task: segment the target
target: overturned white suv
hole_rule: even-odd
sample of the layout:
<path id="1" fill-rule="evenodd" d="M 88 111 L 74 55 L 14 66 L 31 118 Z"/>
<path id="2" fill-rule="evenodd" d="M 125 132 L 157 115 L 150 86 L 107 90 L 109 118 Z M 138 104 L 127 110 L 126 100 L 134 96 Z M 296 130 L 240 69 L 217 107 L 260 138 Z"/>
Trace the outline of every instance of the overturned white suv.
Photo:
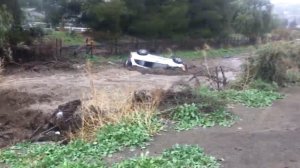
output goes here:
<path id="1" fill-rule="evenodd" d="M 132 66 L 144 68 L 148 69 L 151 68 L 179 68 L 183 70 L 183 71 L 187 71 L 187 67 L 180 58 L 172 57 L 173 58 L 168 58 L 155 55 L 149 53 L 147 50 L 142 49 L 135 52 L 131 52 L 129 58 L 126 60 L 125 65 L 127 67 L 132 67 Z"/>

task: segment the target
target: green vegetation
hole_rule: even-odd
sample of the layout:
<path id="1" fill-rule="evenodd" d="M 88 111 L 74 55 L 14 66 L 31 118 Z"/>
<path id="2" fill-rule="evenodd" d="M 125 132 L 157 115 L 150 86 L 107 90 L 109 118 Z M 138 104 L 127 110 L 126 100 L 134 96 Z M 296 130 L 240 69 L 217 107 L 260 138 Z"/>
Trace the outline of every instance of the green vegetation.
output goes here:
<path id="1" fill-rule="evenodd" d="M 184 104 L 186 105 L 179 106 L 173 113 L 171 117 L 172 120 L 176 121 L 176 127 L 175 129 L 180 131 L 184 130 L 188 130 L 196 126 L 207 127 L 212 127 L 217 125 L 222 126 L 229 127 L 233 125 L 235 121 L 236 117 L 231 113 L 227 111 L 224 109 L 220 109 L 216 111 L 213 111 L 209 113 L 204 113 L 206 112 L 201 111 L 201 106 L 200 108 L 198 107 L 202 105 L 190 104 Z"/>
<path id="2" fill-rule="evenodd" d="M 254 0 L 250 1 L 246 0 L 205 0 L 199 1 L 177 0 L 114 0 L 106 1 L 102 0 L 97 1 L 93 0 L 63 0 L 57 1 L 45 0 L 43 4 L 38 0 L 28 0 L 28 4 L 39 9 L 43 7 L 46 13 L 46 21 L 54 25 L 59 25 L 62 21 L 62 17 L 75 16 L 83 13 L 82 17 L 77 19 L 95 30 L 101 31 L 111 35 L 111 39 L 116 39 L 122 35 L 126 34 L 142 38 L 148 38 L 152 39 L 159 38 L 166 38 L 179 39 L 200 37 L 203 38 L 223 38 L 232 33 L 240 32 L 249 37 L 254 37 L 262 35 L 264 33 L 269 32 L 273 24 L 273 20 L 271 4 L 269 0 Z M 22 6 L 27 5 L 23 1 Z"/>
<path id="3" fill-rule="evenodd" d="M 134 119 L 126 119 L 117 124 L 112 124 L 104 126 L 97 134 L 97 140 L 99 144 L 100 149 L 104 155 L 108 155 L 120 150 L 125 147 L 132 147 L 139 146 L 141 147 L 145 145 L 144 143 L 150 141 L 153 134 L 154 134 L 161 130 L 162 126 L 160 122 L 155 118 L 150 118 L 145 120 L 145 116 L 143 114 L 139 114 L 139 115 L 134 117 Z"/>
<path id="4" fill-rule="evenodd" d="M 248 88 L 253 89 L 255 89 L 265 91 L 274 91 L 274 92 L 278 91 L 279 87 L 276 83 L 268 83 L 260 79 L 256 80 L 255 80 L 251 82 L 250 81 Z"/>
<path id="5" fill-rule="evenodd" d="M 239 48 L 219 49 L 214 49 L 207 51 L 206 52 L 207 57 L 212 57 L 210 58 L 219 57 L 226 57 L 235 56 L 239 54 L 245 53 L 250 51 L 254 48 L 250 47 L 239 47 Z M 100 63 L 112 61 L 110 62 L 116 62 L 125 61 L 125 59 L 129 56 L 125 55 L 114 55 L 107 57 L 100 56 L 96 56 L 86 55 L 86 58 L 90 61 L 96 63 Z M 177 51 L 173 54 L 182 58 L 190 59 L 199 58 L 203 58 L 204 56 L 202 51 Z M 165 53 L 161 55 L 166 55 Z"/>
<path id="6" fill-rule="evenodd" d="M 31 167 L 64 168 L 103 168 L 107 167 L 102 159 L 101 154 L 97 145 L 90 144 L 80 141 L 75 141 L 66 146 L 59 146 L 55 144 L 20 144 L 1 153 L 1 158 L 4 158 L 5 163 L 9 163 L 9 165 L 15 168 Z M 177 145 L 172 148 L 164 151 L 162 155 L 157 157 L 153 157 L 143 156 L 139 158 L 127 160 L 113 165 L 114 168 L 124 168 L 143 167 L 152 168 L 159 167 L 166 168 L 173 167 L 177 168 L 188 167 L 196 167 L 217 168 L 221 166 L 214 157 L 205 155 L 202 149 L 196 146 L 187 145 L 181 146 Z"/>
<path id="7" fill-rule="evenodd" d="M 225 109 L 227 105 L 227 100 L 219 96 L 219 92 L 215 91 L 211 91 L 207 88 L 202 87 L 198 90 L 193 91 L 192 94 L 193 100 L 188 101 L 194 103 L 180 105 L 170 114 L 170 118 L 176 122 L 175 129 L 179 131 L 188 130 L 196 126 L 205 127 L 221 126 L 228 127 L 232 126 L 237 118 L 237 117 Z"/>
<path id="8" fill-rule="evenodd" d="M 92 144 L 81 141 L 75 141 L 65 146 L 60 146 L 56 144 L 20 144 L 14 147 L 1 151 L 0 157 L 4 162 L 6 164 L 10 166 L 15 168 L 32 167 L 47 167 L 51 168 L 62 167 L 72 167 L 72 165 L 77 165 L 77 167 L 81 165 L 88 168 L 97 167 L 103 167 L 103 163 L 101 157 L 101 152 L 97 146 Z"/>
<path id="9" fill-rule="evenodd" d="M 246 89 L 248 90 L 243 90 L 239 91 L 235 90 L 227 90 L 222 93 L 224 97 L 231 101 L 242 104 L 249 107 L 264 107 L 271 106 L 274 101 L 282 98 L 283 96 L 279 93 L 272 91 L 268 91 L 253 89 Z"/>
<path id="10" fill-rule="evenodd" d="M 157 157 L 142 156 L 139 158 L 127 160 L 113 166 L 115 168 L 154 168 L 158 167 L 163 168 L 190 168 L 194 167 L 209 168 L 218 168 L 221 166 L 220 165 L 214 157 L 205 155 L 202 149 L 196 146 L 186 145 L 183 146 L 177 145 L 172 148 L 164 151 L 162 155 Z"/>
<path id="11" fill-rule="evenodd" d="M 274 101 L 282 98 L 284 96 L 283 95 L 277 92 L 277 87 L 271 84 L 266 83 L 262 81 L 253 81 L 248 87 L 247 89 L 241 90 L 230 89 L 218 92 L 219 91 L 212 91 L 206 88 L 201 88 L 200 91 L 200 95 L 210 95 L 211 97 L 215 97 L 215 99 L 220 99 L 227 102 L 231 102 L 240 103 L 246 106 L 258 108 L 259 107 L 264 107 L 271 106 Z"/>
<path id="12" fill-rule="evenodd" d="M 96 141 L 91 143 L 78 140 L 74 141 L 65 146 L 60 146 L 56 144 L 20 144 L 15 147 L 12 147 L 5 150 L 1 151 L 0 156 L 4 163 L 15 168 L 28 167 L 72 167 L 76 165 L 75 167 L 103 167 L 102 158 L 120 150 L 125 147 L 141 146 L 147 141 L 151 140 L 151 136 L 159 131 L 163 127 L 157 119 L 142 114 L 138 114 L 130 118 L 124 118 L 120 123 L 107 125 L 98 131 Z"/>
<path id="13" fill-rule="evenodd" d="M 6 7 L 6 11 L 8 11 L 12 16 L 12 20 L 13 24 L 12 22 L 13 27 L 17 27 L 20 26 L 22 17 L 22 12 L 19 4 L 19 0 L 1 0 L 0 6 L 2 7 L 4 6 Z M 1 25 L 2 23 L 2 21 L 4 20 L 0 20 Z M 1 8 L 0 12 L 1 14 L 1 10 L 2 10 Z M 5 19 L 7 19 L 6 17 Z M 12 31 L 14 31 L 13 29 Z"/>
<path id="14" fill-rule="evenodd" d="M 84 56 L 88 59 L 87 60 L 97 64 L 97 63 L 101 63 L 99 64 L 106 62 L 104 63 L 109 62 L 122 62 L 126 60 L 127 57 L 128 59 L 128 56 L 126 55 L 115 55 L 107 57 L 103 56 L 94 56 L 87 54 Z"/>
<path id="15" fill-rule="evenodd" d="M 5 6 L 0 6 L 0 23 L 1 21 L 0 28 L 0 46 L 1 48 L 5 39 L 5 37 L 7 33 L 11 27 L 12 23 L 12 16 L 7 10 Z"/>
<path id="16" fill-rule="evenodd" d="M 250 47 L 239 47 L 237 48 L 233 48 L 223 49 L 225 48 L 217 49 L 212 49 L 205 52 L 206 56 L 209 57 L 213 58 L 214 57 L 228 57 L 233 56 L 244 53 L 251 51 L 254 48 Z M 202 58 L 204 57 L 204 53 L 201 51 L 175 51 L 174 54 L 183 58 L 190 58 L 188 59 L 197 58 Z"/>
<path id="17" fill-rule="evenodd" d="M 251 58 L 248 65 L 245 70 L 244 81 L 249 81 L 253 80 L 262 79 L 269 83 L 275 83 L 279 85 L 279 86 L 283 86 L 288 85 L 292 83 L 299 82 L 299 78 L 300 54 L 299 56 L 300 50 L 300 44 L 297 42 L 284 42 L 276 42 L 268 44 L 262 47 L 258 52 L 258 56 Z"/>
<path id="18" fill-rule="evenodd" d="M 84 37 L 80 34 L 75 33 L 71 33 L 62 31 L 55 31 L 50 34 L 51 35 L 46 36 L 46 38 L 55 39 L 61 39 L 63 41 L 63 45 L 85 45 L 85 41 Z"/>
<path id="19" fill-rule="evenodd" d="M 243 34 L 250 38 L 252 42 L 256 42 L 257 38 L 262 36 L 264 34 L 269 32 L 273 29 L 275 25 L 273 16 L 272 15 L 272 10 L 273 6 L 271 2 L 268 0 L 238 0 L 234 2 L 235 8 L 240 9 L 238 10 L 237 10 L 233 18 L 233 24 L 236 32 L 239 33 Z"/>
<path id="20" fill-rule="evenodd" d="M 213 98 L 212 105 L 215 104 L 220 104 L 218 103 L 213 103 L 218 101 L 215 100 L 221 100 L 224 102 L 230 102 L 239 103 L 249 107 L 253 107 L 255 108 L 271 106 L 274 101 L 283 98 L 283 95 L 277 92 L 278 91 L 278 87 L 276 84 L 272 84 L 265 82 L 261 80 L 253 80 L 255 81 L 250 82 L 245 89 L 240 89 L 240 87 L 234 86 L 232 87 L 235 88 L 239 88 L 237 89 L 228 89 L 221 91 L 213 91 L 207 88 L 203 87 L 199 89 L 199 95 L 200 95 Z"/>
<path id="21" fill-rule="evenodd" d="M 270 0 L 257 0 L 253 1 L 239 0 L 229 0 L 225 1 L 221 0 L 184 1 L 178 0 L 147 0 L 143 1 L 131 0 L 113 0 L 109 3 L 97 2 L 91 0 L 86 3 L 87 23 L 92 27 L 99 30 L 108 30 L 115 34 L 122 34 L 122 32 L 127 32 L 132 35 L 142 37 L 156 38 L 167 37 L 177 39 L 185 37 L 200 37 L 204 38 L 223 37 L 227 35 L 232 29 L 250 36 L 263 33 L 269 30 L 270 25 L 272 21 L 272 13 Z M 127 18 L 122 21 L 122 18 Z M 123 22 L 128 24 L 122 24 Z"/>

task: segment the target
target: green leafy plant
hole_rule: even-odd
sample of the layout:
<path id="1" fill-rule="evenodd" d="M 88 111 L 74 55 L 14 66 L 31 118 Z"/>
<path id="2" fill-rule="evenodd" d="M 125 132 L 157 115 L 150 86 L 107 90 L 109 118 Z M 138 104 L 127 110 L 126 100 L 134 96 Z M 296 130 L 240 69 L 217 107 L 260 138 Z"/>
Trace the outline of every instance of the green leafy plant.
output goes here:
<path id="1" fill-rule="evenodd" d="M 247 90 L 243 90 L 239 91 L 235 90 L 227 90 L 222 93 L 221 92 L 222 96 L 234 102 L 243 104 L 244 105 L 250 107 L 264 107 L 271 106 L 274 101 L 283 97 L 281 94 L 273 91 L 268 91 L 253 89 L 249 89 Z"/>
<path id="2" fill-rule="evenodd" d="M 256 80 L 254 81 L 253 81 L 249 84 L 248 89 L 243 90 L 227 89 L 229 90 L 220 91 L 210 90 L 207 88 L 200 88 L 199 91 L 199 95 L 206 96 L 204 97 L 209 97 L 213 100 L 211 104 L 210 102 L 210 106 L 211 106 L 215 104 L 218 108 L 218 109 L 225 108 L 225 106 L 216 102 L 231 102 L 240 103 L 246 106 L 251 107 L 266 107 L 272 105 L 272 103 L 276 100 L 283 98 L 283 95 L 277 92 L 278 88 L 279 87 L 275 84 L 270 84 L 260 80 Z"/>
<path id="3" fill-rule="evenodd" d="M 108 155 L 120 150 L 125 147 L 132 147 L 145 145 L 145 142 L 150 141 L 153 134 L 161 130 L 162 126 L 158 119 L 152 117 L 154 116 L 143 113 L 137 113 L 130 117 L 125 118 L 118 123 L 104 126 L 98 133 L 95 142 L 86 142 L 81 140 L 71 141 L 67 146 L 62 146 L 55 144 L 20 144 L 14 147 L 1 151 L 0 156 L 1 160 L 5 164 L 15 168 L 32 167 L 46 167 L 52 168 L 56 167 L 71 168 L 75 167 L 86 168 L 99 168 L 104 167 L 102 160 L 102 158 Z"/>
<path id="4" fill-rule="evenodd" d="M 221 97 L 220 96 L 218 91 L 213 91 L 206 87 L 202 87 L 198 90 L 195 91 L 197 91 L 197 95 L 201 101 L 196 103 L 201 104 L 201 106 L 198 105 L 198 106 L 202 112 L 209 113 L 216 111 L 219 111 L 220 109 L 224 109 L 227 107 L 228 101 L 228 100 Z"/>
<path id="5" fill-rule="evenodd" d="M 114 165 L 113 167 L 116 168 L 132 168 L 136 167 L 141 168 L 154 168 L 158 167 L 165 168 L 171 168 L 169 167 L 180 168 L 200 167 L 207 168 L 216 168 L 220 167 L 220 165 L 214 157 L 205 155 L 202 149 L 196 146 L 186 145 L 175 145 L 173 148 L 165 150 L 161 156 L 155 157 L 150 157 L 146 155 L 144 155 L 139 158 L 132 159 L 123 161 L 123 162 Z"/>
<path id="6" fill-rule="evenodd" d="M 101 157 L 100 159 L 101 154 L 97 147 L 91 144 L 80 141 L 74 141 L 66 146 L 60 146 L 56 144 L 20 144 L 14 147 L 12 147 L 4 151 L 1 151 L 0 157 L 3 159 L 4 163 L 10 166 L 15 168 L 32 167 L 47 167 L 51 168 L 58 167 L 72 167 L 72 165 L 85 165 L 81 167 L 89 168 L 98 167 L 103 167 L 103 163 Z"/>
<path id="7" fill-rule="evenodd" d="M 186 130 L 188 130 L 196 126 L 207 127 L 212 127 L 217 125 L 222 126 L 229 127 L 233 125 L 236 118 L 233 114 L 229 112 L 224 109 L 220 109 L 216 111 L 208 113 L 201 112 L 201 105 L 191 104 L 187 104 L 180 106 L 172 113 L 171 118 L 172 120 L 176 121 L 176 125 L 175 129 L 179 131 Z"/>
<path id="8" fill-rule="evenodd" d="M 125 120 L 117 124 L 112 124 L 105 126 L 98 132 L 97 136 L 97 140 L 103 151 L 103 154 L 108 155 L 120 150 L 125 147 L 133 147 L 138 146 L 142 147 L 143 146 L 145 142 L 150 141 L 153 134 L 154 133 L 158 132 L 162 127 L 161 123 L 155 118 L 149 118 L 149 123 L 143 122 L 145 121 L 139 122 L 141 120 L 132 120 L 128 121 Z"/>
<path id="9" fill-rule="evenodd" d="M 279 88 L 277 84 L 275 83 L 268 83 L 260 79 L 256 80 L 255 80 L 249 83 L 249 87 L 250 89 L 254 89 L 266 91 L 274 91 L 274 92 L 278 91 Z"/>

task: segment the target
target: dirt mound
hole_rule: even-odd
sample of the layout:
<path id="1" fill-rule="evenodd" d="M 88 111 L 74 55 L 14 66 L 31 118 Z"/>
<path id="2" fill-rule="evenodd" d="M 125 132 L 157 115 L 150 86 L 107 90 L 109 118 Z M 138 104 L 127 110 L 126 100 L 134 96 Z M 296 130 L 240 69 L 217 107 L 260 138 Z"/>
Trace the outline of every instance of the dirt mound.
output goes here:
<path id="1" fill-rule="evenodd" d="M 75 113 L 77 109 L 81 104 L 81 100 L 76 100 L 59 106 L 52 114 L 47 114 L 40 110 L 34 110 L 27 108 L 31 105 L 37 103 L 49 102 L 50 97 L 47 95 L 41 95 L 29 94 L 24 92 L 20 92 L 16 90 L 7 90 L 1 92 L 0 103 L 0 148 L 25 140 L 39 141 L 54 140 L 53 138 L 56 136 L 55 132 L 59 131 L 59 138 L 64 138 L 66 132 L 74 131 L 80 127 L 80 118 Z"/>
<path id="2" fill-rule="evenodd" d="M 45 116 L 42 111 L 38 110 L 34 110 L 26 109 L 28 107 L 32 104 L 39 102 L 48 102 L 50 98 L 48 95 L 39 95 L 29 94 L 25 92 L 20 92 L 16 90 L 5 90 L 0 92 L 0 133 L 0 148 L 5 146 L 19 141 L 25 139 L 29 137 L 31 131 L 37 128 L 40 123 L 45 122 Z"/>
<path id="3" fill-rule="evenodd" d="M 74 134 L 77 130 L 81 128 L 82 122 L 81 116 L 79 112 L 77 112 L 78 107 L 81 106 L 81 100 L 74 100 L 62 105 L 59 105 L 57 109 L 53 112 L 51 116 L 47 118 L 45 123 L 41 123 L 35 130 L 32 134 L 30 138 L 31 141 L 51 141 L 68 140 L 68 134 L 72 132 Z"/>
<path id="4" fill-rule="evenodd" d="M 10 145 L 25 139 L 28 139 L 33 130 L 38 126 L 38 123 L 44 122 L 45 117 L 44 117 L 42 112 L 40 111 L 23 111 L 16 115 L 10 114 L 12 115 L 5 115 L 1 114 L 0 118 L 0 147 L 4 147 L 8 145 Z"/>

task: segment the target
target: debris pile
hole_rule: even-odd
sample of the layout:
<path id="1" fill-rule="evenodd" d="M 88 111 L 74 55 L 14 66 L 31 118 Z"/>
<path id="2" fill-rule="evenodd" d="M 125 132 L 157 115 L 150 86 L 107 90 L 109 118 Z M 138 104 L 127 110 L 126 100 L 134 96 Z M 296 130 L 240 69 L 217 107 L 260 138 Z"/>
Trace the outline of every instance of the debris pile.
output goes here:
<path id="1" fill-rule="evenodd" d="M 62 105 L 59 105 L 58 107 L 48 119 L 45 120 L 48 121 L 44 123 L 39 126 L 33 133 L 30 138 L 31 141 L 56 141 L 65 140 L 69 133 L 73 133 L 81 127 L 81 120 L 82 122 L 79 112 L 78 114 L 78 109 L 81 105 L 81 101 L 79 100 L 75 100 Z"/>

